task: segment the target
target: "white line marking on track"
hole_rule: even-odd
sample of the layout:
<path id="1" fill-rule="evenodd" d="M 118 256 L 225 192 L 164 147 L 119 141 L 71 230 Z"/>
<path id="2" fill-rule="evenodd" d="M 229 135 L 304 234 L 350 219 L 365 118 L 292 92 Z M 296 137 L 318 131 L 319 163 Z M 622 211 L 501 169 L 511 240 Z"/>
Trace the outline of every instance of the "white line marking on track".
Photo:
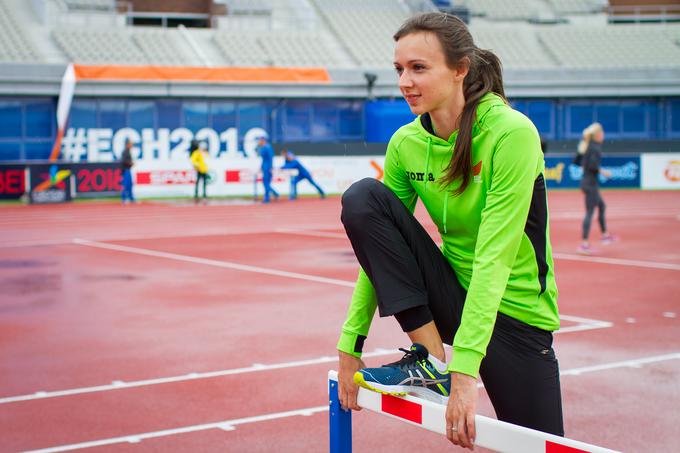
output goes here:
<path id="1" fill-rule="evenodd" d="M 553 253 L 554 258 L 559 259 L 607 264 L 629 266 L 669 270 L 680 270 L 680 264 L 667 263 L 638 260 L 623 259 L 589 256 L 576 255 L 561 253 Z M 279 229 L 275 231 L 281 233 L 315 237 L 338 238 L 346 238 L 346 234 L 298 229 Z M 442 246 L 438 242 L 437 246 Z"/>
<path id="2" fill-rule="evenodd" d="M 138 387 L 193 380 L 210 378 L 254 372 L 315 365 L 326 363 L 333 363 L 337 361 L 337 356 L 323 356 L 318 358 L 272 364 L 255 363 L 248 367 L 199 373 L 193 372 L 183 375 L 126 382 L 122 380 L 114 380 L 111 384 L 54 391 L 39 391 L 34 393 L 0 398 L 0 404 L 76 395 Z M 554 334 L 588 330 L 611 327 L 613 323 L 569 315 L 560 315 L 561 319 L 580 323 L 579 325 L 562 328 Z M 364 353 L 362 358 L 370 358 L 400 353 L 395 349 L 377 348 L 373 351 Z"/>
<path id="3" fill-rule="evenodd" d="M 126 241 L 159 240 L 177 238 L 211 237 L 282 233 L 276 229 L 259 228 L 241 229 L 234 229 L 230 231 L 217 230 L 216 228 L 210 228 L 206 231 L 199 231 L 192 233 L 183 232 L 179 235 L 175 229 L 170 232 L 161 232 L 151 235 L 125 234 L 125 233 L 117 232 L 110 236 L 105 238 L 101 237 L 88 239 L 92 241 Z M 47 240 L 39 239 L 33 240 L 29 239 L 15 240 L 11 242 L 0 242 L 0 249 L 9 248 L 34 247 L 41 247 L 73 244 L 73 238 L 69 237 L 64 237 L 63 239 Z M 321 230 L 328 230 L 337 229 L 337 225 L 317 225 L 312 227 Z M 298 234 L 305 230 L 297 230 L 290 229 Z"/>
<path id="4" fill-rule="evenodd" d="M 324 283 L 353 288 L 356 282 L 353 282 L 316 276 L 298 273 L 241 264 L 224 261 L 201 258 L 140 248 L 105 243 L 80 239 L 75 238 L 72 243 L 80 245 L 110 250 L 173 260 L 193 263 L 263 274 L 309 281 L 320 283 Z"/>
<path id="5" fill-rule="evenodd" d="M 277 229 L 276 232 L 286 234 L 307 236 L 328 238 L 347 239 L 346 234 L 340 233 L 325 232 L 321 231 L 317 231 L 298 229 Z"/>
<path id="6" fill-rule="evenodd" d="M 191 373 L 184 375 L 127 382 L 120 380 L 115 380 L 112 384 L 47 392 L 42 391 L 31 394 L 0 398 L 0 404 L 73 395 L 106 391 L 145 386 L 210 378 L 254 372 L 289 368 L 314 365 L 325 363 L 332 363 L 337 361 L 337 357 L 323 356 L 323 357 L 305 360 L 286 362 L 268 365 L 258 363 L 248 367 L 200 373 Z M 381 349 L 362 354 L 364 358 L 375 357 L 399 353 L 399 350 Z"/>
<path id="7" fill-rule="evenodd" d="M 213 429 L 219 429 L 227 431 L 233 431 L 237 425 L 273 420 L 295 416 L 310 416 L 314 414 L 328 411 L 328 406 L 318 406 L 313 407 L 230 420 L 144 433 L 91 441 L 67 445 L 64 445 L 29 451 L 25 453 L 48 453 L 66 451 L 123 443 L 136 443 L 142 440 Z M 561 371 L 561 375 L 572 375 L 576 376 L 586 373 L 619 368 L 639 368 L 647 364 L 680 359 L 680 353 L 672 353 L 670 354 L 610 363 Z"/>
<path id="8" fill-rule="evenodd" d="M 303 409 L 269 414 L 211 423 L 137 434 L 112 438 L 59 446 L 36 450 L 32 450 L 25 453 L 47 453 L 58 452 L 103 446 L 122 443 L 137 443 L 143 440 L 148 439 L 188 433 L 212 429 L 220 429 L 226 431 L 234 431 L 238 425 L 272 420 L 295 416 L 307 416 L 317 413 L 328 411 L 328 406 L 318 406 Z"/>
<path id="9" fill-rule="evenodd" d="M 637 359 L 615 362 L 597 365 L 583 367 L 566 370 L 560 372 L 560 375 L 578 375 L 591 372 L 606 370 L 617 368 L 624 368 L 628 367 L 639 368 L 644 365 L 647 364 L 659 362 L 680 359 L 680 352 L 674 353 Z"/>
<path id="10" fill-rule="evenodd" d="M 581 323 L 578 325 L 561 328 L 554 333 L 562 333 L 573 332 L 606 328 L 612 327 L 613 323 L 605 321 L 601 321 L 592 319 L 561 314 L 559 319 Z"/>
<path id="11" fill-rule="evenodd" d="M 592 262 L 596 263 L 617 265 L 638 267 L 669 270 L 680 271 L 680 264 L 665 263 L 648 261 L 623 259 L 589 256 L 574 255 L 561 253 L 553 253 L 554 258 L 559 259 L 575 261 Z"/>

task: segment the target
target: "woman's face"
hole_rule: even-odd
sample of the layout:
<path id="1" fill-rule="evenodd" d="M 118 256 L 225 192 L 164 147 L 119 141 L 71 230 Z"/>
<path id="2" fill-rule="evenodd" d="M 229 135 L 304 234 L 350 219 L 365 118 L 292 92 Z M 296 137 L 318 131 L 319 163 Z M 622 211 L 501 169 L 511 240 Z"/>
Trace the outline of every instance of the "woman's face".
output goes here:
<path id="1" fill-rule="evenodd" d="M 442 109 L 451 108 L 458 96 L 462 96 L 462 84 L 465 73 L 461 74 L 461 70 L 449 68 L 439 39 L 431 32 L 416 32 L 402 37 L 396 42 L 394 63 L 399 79 L 399 87 L 412 112 L 417 115 Z"/>

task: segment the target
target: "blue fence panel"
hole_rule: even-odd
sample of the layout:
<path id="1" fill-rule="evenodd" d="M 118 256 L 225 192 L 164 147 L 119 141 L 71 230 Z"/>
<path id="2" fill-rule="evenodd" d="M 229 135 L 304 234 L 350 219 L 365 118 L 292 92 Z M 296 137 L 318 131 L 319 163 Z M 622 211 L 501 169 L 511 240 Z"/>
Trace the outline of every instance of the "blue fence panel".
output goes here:
<path id="1" fill-rule="evenodd" d="M 22 146 L 21 142 L 17 141 L 6 141 L 0 140 L 0 161 L 17 161 L 22 160 Z"/>
<path id="2" fill-rule="evenodd" d="M 366 127 L 365 142 L 388 142 L 390 138 L 398 128 L 412 121 L 416 117 L 412 114 L 408 105 L 403 99 L 398 100 L 378 100 L 365 103 Z"/>
<path id="3" fill-rule="evenodd" d="M 101 127 L 107 127 L 116 130 L 127 126 L 127 102 L 124 100 L 100 100 L 98 103 L 98 119 L 97 124 Z"/>
<path id="4" fill-rule="evenodd" d="M 667 118 L 667 124 L 668 138 L 680 138 L 680 99 L 675 99 L 673 100 L 669 100 L 667 104 L 666 114 Z"/>
<path id="5" fill-rule="evenodd" d="M 32 100 L 26 101 L 25 108 L 25 136 L 28 138 L 52 138 L 56 132 L 56 127 L 55 106 L 51 99 L 45 99 L 43 100 Z"/>
<path id="6" fill-rule="evenodd" d="M 182 117 L 182 103 L 178 100 L 156 100 L 155 104 L 157 115 L 157 128 L 163 128 L 174 129 L 182 126 L 181 115 Z M 137 125 L 133 124 L 129 124 L 130 127 L 137 129 Z"/>
<path id="7" fill-rule="evenodd" d="M 23 114 L 23 102 L 16 100 L 0 100 L 0 138 L 18 138 L 23 136 L 23 126 L 22 122 Z"/>
<path id="8" fill-rule="evenodd" d="M 354 141 L 360 141 L 364 139 L 364 131 L 367 129 L 364 114 L 364 102 L 359 100 L 353 100 L 351 101 L 338 101 L 339 119 L 339 138 L 343 140 Z"/>
<path id="9" fill-rule="evenodd" d="M 182 108 L 183 126 L 195 133 L 201 129 L 209 126 L 209 105 L 207 101 L 187 101 L 182 103 Z"/>
<path id="10" fill-rule="evenodd" d="M 130 125 L 134 125 L 133 127 L 139 130 L 146 128 L 156 128 L 156 104 L 154 101 L 146 100 L 132 100 L 127 103 L 127 108 L 128 119 L 126 124 Z"/>

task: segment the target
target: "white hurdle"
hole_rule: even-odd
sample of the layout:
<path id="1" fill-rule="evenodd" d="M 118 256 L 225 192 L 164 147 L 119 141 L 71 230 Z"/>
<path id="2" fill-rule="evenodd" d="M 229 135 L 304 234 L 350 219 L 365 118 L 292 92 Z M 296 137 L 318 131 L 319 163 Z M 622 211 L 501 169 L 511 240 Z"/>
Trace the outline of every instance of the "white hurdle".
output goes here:
<path id="1" fill-rule="evenodd" d="M 480 415 L 475 417 L 477 435 L 475 445 L 504 453 L 619 453 L 612 450 L 522 427 Z M 445 416 L 446 406 L 408 395 L 403 397 L 384 395 L 361 388 L 358 395 L 358 403 L 361 407 L 420 427 L 446 436 L 446 425 Z M 337 371 L 328 371 L 330 408 L 329 412 L 330 430 L 330 453 L 350 453 L 352 449 L 351 412 L 342 410 L 337 395 Z"/>

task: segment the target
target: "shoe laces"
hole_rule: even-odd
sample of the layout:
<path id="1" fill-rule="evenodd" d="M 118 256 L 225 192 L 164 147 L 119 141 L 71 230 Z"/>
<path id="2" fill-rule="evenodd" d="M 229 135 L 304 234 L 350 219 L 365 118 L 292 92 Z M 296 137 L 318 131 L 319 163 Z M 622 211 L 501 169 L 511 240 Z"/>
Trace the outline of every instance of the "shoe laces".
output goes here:
<path id="1" fill-rule="evenodd" d="M 404 356 L 399 360 L 395 362 L 384 365 L 390 367 L 397 367 L 402 369 L 410 366 L 416 363 L 425 363 L 427 358 L 422 351 L 405 349 L 406 348 L 399 348 L 400 351 L 404 352 Z"/>

